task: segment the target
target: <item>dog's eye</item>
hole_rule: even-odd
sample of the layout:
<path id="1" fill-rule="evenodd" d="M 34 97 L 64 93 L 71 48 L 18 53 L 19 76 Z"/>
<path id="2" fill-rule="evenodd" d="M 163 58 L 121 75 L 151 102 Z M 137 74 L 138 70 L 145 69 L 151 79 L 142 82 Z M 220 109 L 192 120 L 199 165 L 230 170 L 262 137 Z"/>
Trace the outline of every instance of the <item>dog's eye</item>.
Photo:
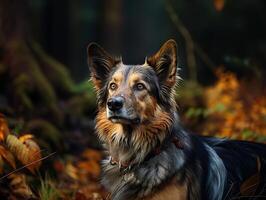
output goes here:
<path id="1" fill-rule="evenodd" d="M 144 89 L 145 89 L 145 87 L 143 83 L 139 83 L 136 85 L 136 89 L 140 91 Z"/>
<path id="2" fill-rule="evenodd" d="M 115 83 L 111 83 L 109 87 L 111 90 L 116 90 L 117 88 L 117 84 Z"/>

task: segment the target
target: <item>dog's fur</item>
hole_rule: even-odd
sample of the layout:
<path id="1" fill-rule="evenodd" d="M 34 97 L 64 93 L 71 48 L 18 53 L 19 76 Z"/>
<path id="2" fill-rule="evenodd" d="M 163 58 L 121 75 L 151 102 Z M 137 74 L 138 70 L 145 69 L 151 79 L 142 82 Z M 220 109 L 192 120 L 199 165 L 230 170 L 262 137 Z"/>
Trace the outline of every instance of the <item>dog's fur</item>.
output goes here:
<path id="1" fill-rule="evenodd" d="M 121 60 L 111 56 L 97 44 L 93 43 L 88 46 L 88 62 L 91 73 L 91 78 L 94 84 L 98 98 L 98 112 L 96 120 L 96 130 L 108 153 L 108 159 L 103 161 L 103 174 L 102 183 L 111 192 L 111 199 L 118 200 L 144 199 L 149 200 L 183 200 L 187 199 L 194 200 L 217 200 L 239 198 L 243 195 L 252 195 L 251 199 L 265 195 L 265 164 L 266 148 L 263 144 L 202 137 L 190 134 L 181 127 L 176 110 L 176 104 L 174 100 L 175 86 L 178 80 L 177 59 L 177 46 L 174 40 L 168 40 L 155 55 L 148 57 L 143 65 L 125 65 Z M 114 99 L 119 99 L 122 103 L 118 109 L 112 107 Z M 247 183 L 242 183 L 253 175 Z"/>

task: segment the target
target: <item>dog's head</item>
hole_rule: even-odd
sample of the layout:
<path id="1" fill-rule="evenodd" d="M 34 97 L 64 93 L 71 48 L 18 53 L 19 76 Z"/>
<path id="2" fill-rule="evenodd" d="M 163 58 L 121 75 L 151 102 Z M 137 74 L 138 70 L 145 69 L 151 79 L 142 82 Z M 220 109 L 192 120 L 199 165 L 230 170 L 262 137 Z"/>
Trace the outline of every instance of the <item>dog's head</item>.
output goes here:
<path id="1" fill-rule="evenodd" d="M 140 65 L 127 65 L 123 64 L 122 60 L 113 57 L 97 44 L 93 43 L 88 46 L 88 62 L 91 73 L 91 78 L 96 89 L 100 109 L 105 109 L 107 119 L 114 123 L 133 125 L 148 124 L 159 109 L 164 110 L 175 109 L 173 98 L 174 88 L 177 77 L 177 46 L 174 40 L 170 40 L 165 43 L 155 55 L 147 58 L 144 64 Z"/>

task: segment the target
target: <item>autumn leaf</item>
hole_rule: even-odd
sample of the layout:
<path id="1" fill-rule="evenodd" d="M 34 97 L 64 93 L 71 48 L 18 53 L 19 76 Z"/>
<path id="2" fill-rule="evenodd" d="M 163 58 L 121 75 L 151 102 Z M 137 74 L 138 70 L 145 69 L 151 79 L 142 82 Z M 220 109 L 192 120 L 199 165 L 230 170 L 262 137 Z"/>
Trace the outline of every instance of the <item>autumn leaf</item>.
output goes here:
<path id="1" fill-rule="evenodd" d="M 4 167 L 3 169 L 4 165 L 4 162 L 1 156 L 0 157 L 0 174 L 2 174 L 4 170 Z"/>
<path id="2" fill-rule="evenodd" d="M 63 162 L 62 162 L 59 160 L 55 160 L 53 164 L 53 166 L 56 171 L 56 172 L 60 173 L 64 171 L 65 170 L 65 166 L 64 166 Z"/>
<path id="3" fill-rule="evenodd" d="M 19 140 L 23 143 L 28 140 L 31 139 L 35 138 L 34 137 L 34 136 L 30 134 L 26 134 L 21 136 L 20 135 Z"/>
<path id="4" fill-rule="evenodd" d="M 28 165 L 27 168 L 33 173 L 40 167 L 41 161 L 40 162 L 41 156 L 40 149 L 36 142 L 32 139 L 34 137 L 29 135 L 21 136 L 19 139 L 15 136 L 10 134 L 9 136 L 8 134 L 6 141 L 7 145 L 12 153 L 13 153 L 22 164 L 27 165 Z"/>
<path id="5" fill-rule="evenodd" d="M 3 158 L 9 165 L 13 167 L 14 170 L 16 167 L 15 159 L 12 153 L 5 148 L 4 146 L 0 145 L 0 156 L 1 160 Z"/>
<path id="6" fill-rule="evenodd" d="M 108 195 L 99 184 L 93 183 L 90 184 L 80 188 L 76 193 L 75 198 L 73 199 L 78 200 L 103 200 L 103 199 L 107 200 L 109 198 L 104 198 Z"/>
<path id="7" fill-rule="evenodd" d="M 101 161 L 102 157 L 102 153 L 101 155 L 100 151 L 95 150 L 91 149 L 87 149 L 82 153 L 82 157 L 86 159 L 98 161 Z"/>
<path id="8" fill-rule="evenodd" d="M 266 113 L 266 97 L 262 89 L 258 88 L 255 90 L 251 87 L 245 81 L 238 79 L 236 75 L 231 72 L 226 72 L 221 69 L 219 69 L 215 72 L 218 79 L 214 85 L 207 88 L 204 92 L 204 96 L 206 108 L 205 109 L 208 113 L 202 126 L 204 129 L 203 131 L 205 135 L 213 135 L 213 133 L 218 133 L 218 136 L 231 138 L 243 140 L 247 140 L 265 142 L 266 128 L 266 123 L 265 119 Z M 249 95 L 242 95 L 247 94 Z"/>
<path id="9" fill-rule="evenodd" d="M 82 157 L 83 159 L 77 163 L 77 166 L 80 170 L 81 169 L 88 175 L 92 177 L 98 177 L 100 174 L 100 164 L 99 164 L 102 158 L 100 151 L 95 150 L 91 149 L 87 149 L 82 153 Z"/>
<path id="10" fill-rule="evenodd" d="M 225 5 L 225 0 L 214 0 L 213 4 L 214 2 L 214 8 L 219 12 L 221 12 L 223 9 Z"/>
<path id="11" fill-rule="evenodd" d="M 6 121 L 3 114 L 0 113 L 0 142 L 5 140 L 6 137 L 9 133 L 9 129 Z"/>
<path id="12" fill-rule="evenodd" d="M 19 137 L 19 140 L 28 148 L 31 155 L 29 156 L 28 160 L 28 164 L 34 162 L 35 162 L 35 163 L 30 165 L 27 167 L 30 171 L 34 173 L 35 170 L 39 169 L 41 162 L 37 160 L 40 160 L 41 158 L 41 151 L 38 145 L 33 139 L 33 135 L 28 135 L 30 134 Z M 39 162 L 36 162 L 34 161 L 38 161 Z"/>
<path id="13" fill-rule="evenodd" d="M 78 168 L 75 167 L 72 163 L 68 162 L 66 165 L 65 170 L 66 174 L 70 177 L 75 180 L 78 180 L 79 179 L 78 174 L 78 170 L 79 172 Z"/>
<path id="14" fill-rule="evenodd" d="M 99 163 L 94 161 L 80 161 L 79 163 L 78 161 L 77 167 L 80 169 L 84 170 L 86 173 L 87 174 L 92 176 L 93 177 L 98 177 L 100 174 L 100 169 L 101 171 Z"/>
<path id="15" fill-rule="evenodd" d="M 30 198 L 34 197 L 34 195 L 31 190 L 29 186 L 27 184 L 26 180 L 26 176 L 23 174 L 17 173 L 13 173 L 7 178 L 11 180 L 10 181 L 9 187 L 10 187 L 13 194 L 18 197 L 26 199 L 30 199 Z"/>

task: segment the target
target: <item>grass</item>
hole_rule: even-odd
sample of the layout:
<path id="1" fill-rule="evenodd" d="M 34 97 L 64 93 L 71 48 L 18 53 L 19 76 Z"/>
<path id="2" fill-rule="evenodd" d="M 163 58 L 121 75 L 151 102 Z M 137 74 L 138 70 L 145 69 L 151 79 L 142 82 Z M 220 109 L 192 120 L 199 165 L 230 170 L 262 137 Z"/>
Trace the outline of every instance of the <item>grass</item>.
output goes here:
<path id="1" fill-rule="evenodd" d="M 51 179 L 47 174 L 44 179 L 41 179 L 41 184 L 39 190 L 39 194 L 40 200 L 58 200 L 60 196 L 59 192 L 55 186 L 54 182 Z"/>

